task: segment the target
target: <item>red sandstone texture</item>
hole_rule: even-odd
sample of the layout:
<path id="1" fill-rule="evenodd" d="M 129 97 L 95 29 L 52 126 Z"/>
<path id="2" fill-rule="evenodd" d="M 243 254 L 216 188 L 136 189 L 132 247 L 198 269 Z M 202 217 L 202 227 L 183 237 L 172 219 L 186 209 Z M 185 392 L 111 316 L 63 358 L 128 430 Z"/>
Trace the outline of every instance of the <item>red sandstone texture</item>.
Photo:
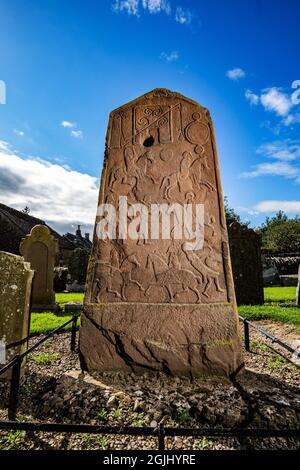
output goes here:
<path id="1" fill-rule="evenodd" d="M 180 375 L 200 375 L 204 373 L 230 375 L 242 365 L 241 349 L 224 211 L 219 168 L 213 126 L 208 111 L 194 101 L 164 89 L 157 89 L 112 112 L 110 116 L 107 134 L 105 161 L 98 204 L 109 203 L 118 209 L 119 196 L 126 196 L 129 205 L 139 203 L 149 208 L 154 204 L 204 204 L 204 245 L 194 250 L 187 249 L 187 238 L 162 240 L 151 238 L 100 240 L 95 229 L 93 248 L 88 270 L 88 278 L 80 336 L 80 351 L 84 367 L 90 370 L 120 370 L 141 372 L 145 370 L 162 371 Z M 101 218 L 96 216 L 96 228 Z"/>

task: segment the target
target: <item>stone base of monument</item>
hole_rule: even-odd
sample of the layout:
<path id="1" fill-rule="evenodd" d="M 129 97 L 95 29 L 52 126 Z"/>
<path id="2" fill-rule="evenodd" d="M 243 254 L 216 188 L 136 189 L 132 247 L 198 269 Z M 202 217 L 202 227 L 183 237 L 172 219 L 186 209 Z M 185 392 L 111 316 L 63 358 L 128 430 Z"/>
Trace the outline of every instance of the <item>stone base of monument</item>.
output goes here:
<path id="1" fill-rule="evenodd" d="M 54 304 L 41 305 L 43 304 L 35 304 L 31 306 L 31 312 L 39 313 L 46 312 L 60 312 L 62 309 L 60 305 L 56 303 L 52 303 Z"/>
<path id="2" fill-rule="evenodd" d="M 158 309 L 156 304 L 133 304 L 127 303 L 125 310 L 124 303 L 115 303 L 100 305 L 85 305 L 81 319 L 80 340 L 80 355 L 83 369 L 91 371 L 125 371 L 139 373 L 147 371 L 161 371 L 175 375 L 200 376 L 204 374 L 229 375 L 241 369 L 243 364 L 242 360 L 240 339 L 237 333 L 238 329 L 231 305 L 222 303 L 212 305 L 160 304 Z"/>

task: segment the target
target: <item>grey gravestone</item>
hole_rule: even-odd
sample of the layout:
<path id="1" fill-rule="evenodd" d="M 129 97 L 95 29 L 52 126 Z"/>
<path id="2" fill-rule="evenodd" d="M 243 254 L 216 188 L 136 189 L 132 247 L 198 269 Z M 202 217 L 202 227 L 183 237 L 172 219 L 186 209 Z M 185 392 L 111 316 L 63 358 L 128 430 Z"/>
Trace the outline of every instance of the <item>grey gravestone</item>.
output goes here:
<path id="1" fill-rule="evenodd" d="M 232 267 L 237 305 L 247 305 L 264 304 L 264 298 L 261 253 L 261 238 L 255 231 L 235 222 L 228 226 L 228 232 Z"/>
<path id="2" fill-rule="evenodd" d="M 11 360 L 16 354 L 20 354 L 27 349 L 30 320 L 30 300 L 32 280 L 34 272 L 30 268 L 30 264 L 24 261 L 23 257 L 4 252 L 0 252 L 0 346 L 0 367 Z M 8 378 L 11 374 L 11 370 L 0 376 L 0 378 Z"/>
<path id="3" fill-rule="evenodd" d="M 26 261 L 30 262 L 31 266 L 35 273 L 33 282 L 32 295 L 32 311 L 51 311 L 59 309 L 56 303 L 55 305 L 55 294 L 53 286 L 55 257 L 58 251 L 58 242 L 53 236 L 47 226 L 41 225 L 35 225 L 30 232 L 22 241 L 20 245 L 20 251 Z"/>
<path id="4" fill-rule="evenodd" d="M 95 230 L 93 248 L 88 268 L 87 285 L 80 334 L 80 352 L 83 366 L 90 370 L 118 370 L 130 372 L 161 371 L 181 375 L 200 375 L 204 373 L 228 375 L 238 370 L 243 364 L 234 289 L 230 266 L 228 240 L 221 186 L 221 180 L 213 126 L 208 110 L 197 103 L 177 93 L 162 89 L 156 89 L 112 112 L 109 119 L 104 167 L 99 195 L 99 204 L 108 203 L 118 206 L 120 196 L 126 196 L 130 204 L 140 203 L 147 207 L 154 203 L 168 205 L 176 203 L 182 208 L 184 204 L 203 204 L 205 209 L 205 238 L 203 247 L 189 251 L 186 235 L 179 240 L 146 237 L 100 240 Z M 96 224 L 101 219 L 97 215 Z"/>

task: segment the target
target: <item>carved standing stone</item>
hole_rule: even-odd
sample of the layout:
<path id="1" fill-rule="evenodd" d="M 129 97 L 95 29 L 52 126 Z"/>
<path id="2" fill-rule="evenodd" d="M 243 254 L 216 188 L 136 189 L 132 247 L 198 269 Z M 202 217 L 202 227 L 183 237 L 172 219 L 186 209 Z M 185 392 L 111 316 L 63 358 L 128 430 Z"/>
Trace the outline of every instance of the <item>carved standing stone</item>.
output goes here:
<path id="1" fill-rule="evenodd" d="M 30 318 L 30 299 L 32 280 L 34 272 L 30 268 L 30 264 L 24 261 L 23 257 L 4 252 L 0 252 L 0 341 L 1 345 L 0 362 L 0 368 L 12 359 L 15 355 L 23 352 L 27 349 Z M 0 376 L 0 379 L 11 377 L 11 370 Z"/>
<path id="2" fill-rule="evenodd" d="M 241 349 L 224 211 L 219 168 L 213 127 L 208 110 L 182 95 L 163 89 L 156 89 L 112 112 L 109 119 L 104 166 L 98 204 L 109 203 L 118 207 L 119 196 L 127 196 L 128 204 L 141 203 L 149 208 L 154 204 L 204 204 L 204 249 L 188 250 L 186 239 L 160 239 L 151 238 L 100 240 L 94 231 L 93 248 L 88 268 L 87 285 L 80 334 L 80 350 L 83 367 L 94 371 L 118 370 L 140 372 L 147 370 L 168 372 L 173 374 L 198 375 L 204 373 L 231 374 L 242 365 Z M 101 219 L 97 215 L 96 224 Z"/>
<path id="3" fill-rule="evenodd" d="M 30 262 L 31 266 L 35 273 L 33 281 L 31 307 L 32 311 L 42 311 L 57 310 L 57 304 L 55 304 L 55 293 L 53 287 L 54 272 L 55 256 L 58 251 L 58 242 L 53 236 L 47 226 L 41 225 L 36 225 L 20 244 L 20 251 L 26 261 Z"/>
<path id="4" fill-rule="evenodd" d="M 261 237 L 255 231 L 233 221 L 228 228 L 228 232 L 231 256 L 233 275 L 237 305 L 247 305 L 264 304 L 264 299 L 261 254 Z"/>

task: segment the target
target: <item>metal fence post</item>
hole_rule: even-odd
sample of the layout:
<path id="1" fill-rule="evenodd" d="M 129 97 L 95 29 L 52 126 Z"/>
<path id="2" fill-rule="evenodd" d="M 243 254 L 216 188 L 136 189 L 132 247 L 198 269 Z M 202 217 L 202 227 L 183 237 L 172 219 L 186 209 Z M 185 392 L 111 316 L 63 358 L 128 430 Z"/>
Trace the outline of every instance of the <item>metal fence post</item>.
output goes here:
<path id="1" fill-rule="evenodd" d="M 71 351 L 75 351 L 76 339 L 77 322 L 78 316 L 77 314 L 74 314 L 72 320 L 71 338 L 71 343 L 70 345 Z"/>
<path id="2" fill-rule="evenodd" d="M 18 404 L 19 392 L 20 381 L 21 369 L 21 364 L 22 360 L 20 358 L 20 354 L 15 357 L 18 359 L 14 365 L 12 369 L 9 398 L 8 412 L 8 416 L 9 420 L 11 420 L 15 421 L 16 419 L 17 408 Z"/>
<path id="3" fill-rule="evenodd" d="M 159 424 L 158 431 L 158 450 L 160 451 L 164 451 L 165 449 L 165 432 L 163 424 Z"/>
<path id="4" fill-rule="evenodd" d="M 244 338 L 245 350 L 248 352 L 250 352 L 250 346 L 249 329 L 249 324 L 247 320 L 248 319 L 244 319 L 243 321 L 244 327 Z"/>

